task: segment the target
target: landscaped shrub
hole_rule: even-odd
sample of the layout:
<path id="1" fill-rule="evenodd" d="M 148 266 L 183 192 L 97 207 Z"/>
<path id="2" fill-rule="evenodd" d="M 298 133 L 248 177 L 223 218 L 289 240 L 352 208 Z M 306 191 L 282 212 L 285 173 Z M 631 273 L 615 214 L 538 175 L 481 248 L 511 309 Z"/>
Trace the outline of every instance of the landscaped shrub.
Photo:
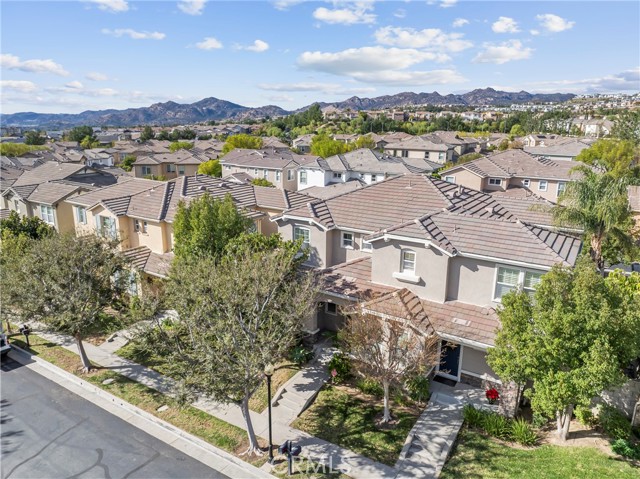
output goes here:
<path id="1" fill-rule="evenodd" d="M 510 434 L 512 439 L 522 445 L 527 446 L 532 446 L 536 444 L 538 440 L 538 437 L 532 425 L 523 419 L 519 418 L 511 421 L 511 429 Z"/>
<path id="2" fill-rule="evenodd" d="M 411 399 L 419 403 L 425 403 L 428 401 L 430 393 L 430 382 L 428 378 L 422 374 L 416 374 L 408 379 L 405 384 L 405 388 Z"/>
<path id="3" fill-rule="evenodd" d="M 383 397 L 384 391 L 382 385 L 375 380 L 371 378 L 362 378 L 357 381 L 356 386 L 359 390 L 365 394 L 373 395 L 378 398 Z"/>
<path id="4" fill-rule="evenodd" d="M 300 344 L 295 346 L 289 351 L 288 358 L 293 362 L 299 365 L 302 365 L 308 362 L 313 358 L 314 354 L 312 350 Z"/>
<path id="5" fill-rule="evenodd" d="M 337 352 L 327 364 L 328 371 L 332 378 L 332 382 L 338 384 L 343 382 L 351 376 L 352 365 L 350 357 L 346 353 Z"/>
<path id="6" fill-rule="evenodd" d="M 640 446 L 631 444 L 628 440 L 622 439 L 617 439 L 612 442 L 612 449 L 615 453 L 628 458 L 633 459 L 640 460 Z"/>
<path id="7" fill-rule="evenodd" d="M 535 411 L 532 415 L 532 425 L 537 428 L 541 428 L 548 424 L 549 420 L 547 417 Z"/>
<path id="8" fill-rule="evenodd" d="M 466 404 L 463 409 L 463 418 L 466 423 L 471 427 L 479 427 L 479 428 L 483 426 L 483 421 L 485 412 L 477 409 L 471 404 Z"/>
<path id="9" fill-rule="evenodd" d="M 511 431 L 509 420 L 505 417 L 497 413 L 489 412 L 484 414 L 482 425 L 483 429 L 490 435 L 500 439 L 509 439 Z"/>
<path id="10" fill-rule="evenodd" d="M 615 440 L 620 439 L 628 440 L 632 434 L 632 430 L 630 422 L 623 414 L 616 409 L 606 404 L 601 407 L 598 419 L 605 433 L 611 438 Z"/>
<path id="11" fill-rule="evenodd" d="M 597 419 L 592 412 L 591 408 L 583 406 L 577 406 L 574 411 L 575 416 L 578 421 L 582 424 L 586 426 L 593 426 L 597 424 Z"/>

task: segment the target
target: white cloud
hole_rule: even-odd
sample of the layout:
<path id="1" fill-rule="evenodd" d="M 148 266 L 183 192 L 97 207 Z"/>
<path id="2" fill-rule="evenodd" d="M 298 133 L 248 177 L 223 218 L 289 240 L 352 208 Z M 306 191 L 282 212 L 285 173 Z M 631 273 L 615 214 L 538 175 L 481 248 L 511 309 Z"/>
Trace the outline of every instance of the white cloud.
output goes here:
<path id="1" fill-rule="evenodd" d="M 452 7 L 456 4 L 458 0 L 440 0 L 440 7 L 443 8 L 448 8 Z"/>
<path id="2" fill-rule="evenodd" d="M 439 29 L 430 29 L 416 30 L 412 28 L 392 27 L 384 27 L 377 30 L 374 35 L 377 42 L 384 45 L 406 48 L 414 48 L 429 49 L 439 51 L 443 51 L 458 52 L 473 46 L 473 42 L 463 39 L 463 33 L 446 33 Z"/>
<path id="3" fill-rule="evenodd" d="M 484 43 L 483 46 L 484 50 L 478 53 L 473 60 L 474 63 L 488 63 L 503 64 L 510 61 L 527 59 L 531 56 L 533 49 L 523 46 L 522 42 L 518 40 L 511 40 L 499 44 L 491 43 Z"/>
<path id="4" fill-rule="evenodd" d="M 406 17 L 406 10 L 405 10 L 401 8 L 397 10 L 393 13 L 393 15 L 394 17 L 399 18 L 401 19 Z"/>
<path id="5" fill-rule="evenodd" d="M 330 94 L 345 94 L 343 95 L 356 94 L 371 93 L 375 91 L 375 88 L 371 87 L 363 87 L 349 88 L 336 83 L 308 82 L 299 82 L 297 83 L 280 83 L 270 84 L 264 83 L 256 85 L 261 89 L 270 91 L 287 92 L 320 92 Z"/>
<path id="6" fill-rule="evenodd" d="M 35 73 L 49 73 L 62 76 L 66 76 L 70 74 L 59 64 L 50 59 L 37 59 L 22 61 L 17 56 L 10 54 L 0 54 L 0 66 L 7 69 Z"/>
<path id="7" fill-rule="evenodd" d="M 263 41 L 264 40 L 256 39 L 252 45 L 244 46 L 238 45 L 237 44 L 236 49 L 241 50 L 245 50 L 260 53 L 268 50 L 269 49 L 269 45 L 268 43 Z"/>
<path id="8" fill-rule="evenodd" d="M 352 77 L 362 82 L 378 84 L 391 85 L 421 86 L 433 84 L 447 84 L 462 83 L 468 81 L 460 73 L 452 69 L 441 69 L 443 70 L 421 71 L 396 71 L 390 70 L 367 73 L 358 73 L 352 74 Z"/>
<path id="9" fill-rule="evenodd" d="M 201 15 L 204 11 L 206 0 L 180 0 L 177 5 L 179 10 L 186 14 L 191 15 Z"/>
<path id="10" fill-rule="evenodd" d="M 85 97 L 111 97 L 121 94 L 116 90 L 111 88 L 91 89 L 87 89 L 79 81 L 74 81 L 59 87 L 48 87 L 44 89 L 48 93 L 56 95 L 63 94 L 75 95 Z"/>
<path id="11" fill-rule="evenodd" d="M 77 81 L 73 81 L 66 84 L 65 87 L 72 89 L 83 89 L 84 87 L 84 86 L 81 82 Z"/>
<path id="12" fill-rule="evenodd" d="M 531 29 L 530 32 L 531 35 L 536 36 L 540 34 L 540 31 L 535 29 Z"/>
<path id="13" fill-rule="evenodd" d="M 207 37 L 201 42 L 195 44 L 196 48 L 204 50 L 210 50 L 219 49 L 223 48 L 223 44 L 220 41 L 213 37 Z"/>
<path id="14" fill-rule="evenodd" d="M 294 6 L 303 2 L 305 1 L 303 0 L 276 0 L 273 4 L 275 8 L 282 11 L 287 10 L 288 10 L 289 7 Z"/>
<path id="15" fill-rule="evenodd" d="M 371 24 L 376 22 L 376 14 L 370 13 L 373 9 L 373 4 L 370 2 L 355 2 L 345 4 L 343 8 L 328 9 L 324 7 L 317 8 L 313 13 L 313 17 L 317 20 L 331 24 L 341 24 L 345 25 L 362 24 Z"/>
<path id="16" fill-rule="evenodd" d="M 508 17 L 500 16 L 499 19 L 492 24 L 492 30 L 497 33 L 516 33 L 520 31 L 518 27 L 518 23 L 512 18 Z"/>
<path id="17" fill-rule="evenodd" d="M 587 79 L 575 80 L 565 80 L 538 82 L 530 83 L 534 88 L 535 91 L 555 91 L 577 93 L 624 92 L 622 91 L 635 92 L 640 91 L 640 66 L 615 74 Z"/>
<path id="18" fill-rule="evenodd" d="M 469 20 L 468 20 L 464 18 L 456 18 L 452 24 L 453 27 L 455 28 L 459 28 L 464 26 L 465 25 L 469 24 Z"/>
<path id="19" fill-rule="evenodd" d="M 332 53 L 318 51 L 314 52 L 304 52 L 298 59 L 298 64 L 301 68 L 340 75 L 348 75 L 354 72 L 374 72 L 378 70 L 390 70 L 405 69 L 413 65 L 429 61 L 448 61 L 449 57 L 443 54 L 421 51 L 414 49 L 386 48 L 378 46 L 372 47 L 354 48 Z"/>
<path id="20" fill-rule="evenodd" d="M 540 23 L 541 27 L 546 31 L 551 33 L 555 33 L 560 32 L 571 29 L 575 25 L 575 21 L 569 21 L 561 17 L 554 14 L 541 14 L 536 16 L 536 18 Z"/>
<path id="21" fill-rule="evenodd" d="M 111 13 L 118 13 L 125 12 L 129 10 L 129 6 L 127 0 L 88 0 L 92 3 L 96 4 L 100 10 L 107 11 Z"/>
<path id="22" fill-rule="evenodd" d="M 129 28 L 125 29 L 118 29 L 112 30 L 104 28 L 100 31 L 104 34 L 110 35 L 119 38 L 125 36 L 127 36 L 135 40 L 162 40 L 167 36 L 163 33 L 157 32 L 137 31 Z"/>
<path id="23" fill-rule="evenodd" d="M 85 76 L 88 80 L 95 81 L 104 81 L 108 80 L 108 76 L 102 73 L 96 72 L 90 72 L 85 75 Z"/>
<path id="24" fill-rule="evenodd" d="M 32 92 L 37 90 L 37 85 L 30 81 L 3 80 L 0 83 L 0 89 L 5 90 L 9 90 L 21 92 L 25 93 Z"/>

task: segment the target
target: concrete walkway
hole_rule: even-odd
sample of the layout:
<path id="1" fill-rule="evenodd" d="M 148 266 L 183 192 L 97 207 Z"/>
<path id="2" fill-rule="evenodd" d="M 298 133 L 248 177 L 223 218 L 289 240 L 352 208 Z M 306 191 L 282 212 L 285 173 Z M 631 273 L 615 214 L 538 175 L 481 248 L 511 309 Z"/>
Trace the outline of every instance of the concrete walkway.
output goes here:
<path id="1" fill-rule="evenodd" d="M 303 455 L 313 461 L 331 466 L 333 471 L 340 471 L 355 479 L 394 478 L 398 471 L 394 468 L 374 461 L 356 453 L 300 431 L 278 421 L 274 421 L 273 432 L 273 440 L 275 444 L 280 444 L 287 440 L 291 440 L 296 444 L 303 447 Z M 101 348 L 85 342 L 84 346 L 88 357 L 94 363 L 111 370 L 169 396 L 173 395 L 175 381 L 139 364 L 122 358 Z M 201 398 L 194 402 L 193 406 L 224 421 L 245 430 L 245 422 L 239 407 L 234 404 L 221 404 L 206 398 Z M 43 331 L 34 326 L 34 332 L 45 339 L 58 344 L 77 355 L 78 350 L 74 339 L 65 335 Z M 297 388 L 295 384 L 291 384 L 291 390 L 305 395 L 311 394 L 312 388 L 309 382 L 315 377 L 321 379 L 320 366 L 308 375 L 300 375 L 301 383 Z M 268 439 L 268 419 L 266 414 L 250 413 L 256 435 Z M 318 366 L 326 359 L 322 354 Z M 280 418 L 287 420 L 283 413 Z"/>

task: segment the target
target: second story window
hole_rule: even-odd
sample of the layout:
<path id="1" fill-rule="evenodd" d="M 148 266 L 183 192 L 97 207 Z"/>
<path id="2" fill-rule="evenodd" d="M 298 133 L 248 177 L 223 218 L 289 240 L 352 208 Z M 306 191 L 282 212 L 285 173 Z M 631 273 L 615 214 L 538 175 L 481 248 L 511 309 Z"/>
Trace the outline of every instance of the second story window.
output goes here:
<path id="1" fill-rule="evenodd" d="M 341 244 L 343 248 L 352 249 L 353 249 L 354 241 L 354 237 L 353 233 L 349 232 L 342 232 L 341 237 Z"/>
<path id="2" fill-rule="evenodd" d="M 376 182 L 377 180 L 377 175 L 373 174 L 371 176 L 371 182 Z"/>
<path id="3" fill-rule="evenodd" d="M 557 185 L 557 195 L 560 196 L 565 191 L 566 187 L 566 183 L 564 182 L 559 182 Z"/>
<path id="4" fill-rule="evenodd" d="M 534 293 L 535 295 L 535 290 L 538 285 L 541 281 L 542 273 L 538 273 L 529 271 L 526 271 L 524 275 L 523 290 L 533 299 Z"/>
<path id="5" fill-rule="evenodd" d="M 15 199 L 14 200 L 14 210 L 17 212 L 21 211 L 20 210 L 19 204 L 19 200 Z"/>
<path id="6" fill-rule="evenodd" d="M 444 179 L 447 182 L 451 183 L 455 183 L 455 177 L 453 176 L 445 176 Z"/>
<path id="7" fill-rule="evenodd" d="M 369 242 L 363 240 L 362 243 L 362 248 L 361 246 L 362 251 L 372 251 L 372 244 Z"/>
<path id="8" fill-rule="evenodd" d="M 416 254 L 414 251 L 405 249 L 406 250 L 402 250 L 401 259 L 400 272 L 406 274 L 415 274 L 416 264 Z"/>
<path id="9" fill-rule="evenodd" d="M 294 229 L 293 239 L 296 241 L 302 238 L 302 248 L 308 248 L 310 244 L 310 232 L 309 228 L 302 227 L 298 226 L 295 226 Z"/>
<path id="10" fill-rule="evenodd" d="M 504 294 L 519 289 L 523 290 L 532 298 L 543 274 L 542 272 L 522 270 L 516 268 L 506 267 L 499 267 L 496 279 L 495 296 L 494 301 L 500 301 Z"/>
<path id="11" fill-rule="evenodd" d="M 299 181 L 301 185 L 306 185 L 307 183 L 307 171 L 303 170 L 299 172 Z"/>
<path id="12" fill-rule="evenodd" d="M 185 173 L 185 167 L 184 165 L 180 165 L 177 167 L 177 171 L 178 175 L 184 175 Z"/>
<path id="13" fill-rule="evenodd" d="M 280 171 L 276 171 L 275 174 L 275 180 L 279 182 L 280 180 L 281 182 L 281 173 Z"/>
<path id="14" fill-rule="evenodd" d="M 547 191 L 548 183 L 546 180 L 541 180 L 539 181 L 538 190 L 541 191 Z"/>
<path id="15" fill-rule="evenodd" d="M 502 180 L 499 178 L 489 178 L 489 185 L 496 186 L 501 186 Z"/>
<path id="16" fill-rule="evenodd" d="M 265 169 L 263 171 L 263 177 L 264 179 L 268 179 L 268 171 L 269 170 Z"/>
<path id="17" fill-rule="evenodd" d="M 259 173 L 259 169 L 258 168 L 254 168 L 254 177 L 257 178 Z"/>
<path id="18" fill-rule="evenodd" d="M 166 167 L 166 171 L 169 173 L 176 172 L 176 165 L 174 164 L 167 164 Z"/>
<path id="19" fill-rule="evenodd" d="M 78 224 L 87 224 L 86 209 L 83 207 L 78 206 L 77 208 L 76 206 L 76 217 Z"/>
<path id="20" fill-rule="evenodd" d="M 333 174 L 333 178 L 336 179 L 341 179 L 342 177 L 342 173 L 338 172 L 334 172 Z"/>
<path id="21" fill-rule="evenodd" d="M 293 169 L 289 169 L 288 171 L 287 169 L 287 177 L 288 181 L 293 181 L 294 179 L 294 171 Z"/>
<path id="22" fill-rule="evenodd" d="M 439 161 L 444 161 L 445 159 L 445 155 L 447 155 L 443 152 L 439 152 L 438 157 Z"/>
<path id="23" fill-rule="evenodd" d="M 522 182 L 523 186 L 528 188 L 530 185 L 531 180 L 529 179 L 523 179 Z"/>
<path id="24" fill-rule="evenodd" d="M 140 232 L 140 221 L 136 219 L 134 219 L 134 231 L 136 232 Z"/>
<path id="25" fill-rule="evenodd" d="M 150 166 L 142 166 L 141 168 L 141 172 L 143 176 L 147 176 L 152 175 L 152 171 Z"/>
<path id="26" fill-rule="evenodd" d="M 55 225 L 55 221 L 54 210 L 51 206 L 41 205 L 40 204 L 41 219 L 45 222 L 50 225 Z"/>

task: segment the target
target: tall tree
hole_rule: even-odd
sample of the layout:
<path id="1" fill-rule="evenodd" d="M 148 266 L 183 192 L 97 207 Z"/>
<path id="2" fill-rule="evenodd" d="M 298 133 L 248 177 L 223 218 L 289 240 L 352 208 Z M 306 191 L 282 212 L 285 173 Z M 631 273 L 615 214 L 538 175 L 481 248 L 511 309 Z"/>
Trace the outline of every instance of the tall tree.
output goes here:
<path id="1" fill-rule="evenodd" d="M 214 177 L 222 177 L 222 167 L 219 160 L 215 159 L 210 160 L 200 164 L 198 168 L 198 173 L 203 174 Z"/>
<path id="2" fill-rule="evenodd" d="M 603 243 L 609 238 L 616 238 L 620 244 L 628 244 L 633 242 L 629 219 L 631 215 L 627 193 L 628 178 L 616 178 L 609 174 L 600 174 L 585 166 L 574 168 L 583 176 L 579 179 L 568 183 L 564 192 L 560 197 L 557 205 L 551 209 L 555 223 L 559 226 L 579 228 L 583 231 L 590 248 L 590 255 L 600 272 L 604 275 Z"/>
<path id="3" fill-rule="evenodd" d="M 608 173 L 617 178 L 628 176 L 634 176 L 640 178 L 640 167 L 637 162 L 640 158 L 640 149 L 629 140 L 603 139 L 596 142 L 588 148 L 582 151 L 576 158 L 576 160 L 595 167 Z"/>
<path id="4" fill-rule="evenodd" d="M 82 142 L 87 136 L 95 140 L 93 128 L 89 126 L 80 126 L 75 128 L 71 129 L 67 136 L 68 141 Z"/>
<path id="5" fill-rule="evenodd" d="M 310 148 L 311 154 L 326 158 L 335 155 L 345 153 L 352 150 L 354 145 L 350 145 L 333 139 L 326 135 L 317 135 L 312 138 Z"/>
<path id="6" fill-rule="evenodd" d="M 153 130 L 152 127 L 147 125 L 143 129 L 140 136 L 140 140 L 144 142 L 155 138 L 155 135 Z"/>
<path id="7" fill-rule="evenodd" d="M 422 331 L 408 319 L 400 307 L 387 307 L 384 319 L 367 311 L 366 304 L 358 308 L 349 315 L 344 332 L 344 338 L 353 360 L 354 369 L 365 377 L 373 378 L 382 384 L 384 409 L 382 422 L 387 423 L 392 419 L 389 404 L 390 387 L 401 384 L 409 374 L 417 371 L 430 369 L 436 362 L 437 351 L 435 334 L 432 328 L 428 331 Z"/>
<path id="8" fill-rule="evenodd" d="M 263 142 L 262 138 L 245 134 L 237 134 L 231 136 L 227 138 L 223 147 L 222 153 L 225 154 L 232 150 L 236 148 L 255 149 L 259 149 L 263 147 Z"/>
<path id="9" fill-rule="evenodd" d="M 612 136 L 624 140 L 630 141 L 636 145 L 640 145 L 640 111 L 632 111 L 628 110 L 621 113 L 615 118 L 612 132 Z"/>
<path id="10" fill-rule="evenodd" d="M 179 321 L 169 329 L 159 325 L 144 336 L 148 346 L 169 355 L 174 374 L 181 379 L 187 390 L 205 394 L 218 401 L 235 403 L 239 405 L 245 420 L 249 443 L 246 453 L 261 454 L 249 411 L 249 400 L 264 380 L 265 366 L 280 361 L 292 345 L 299 339 L 303 320 L 313 313 L 315 290 L 312 274 L 299 272 L 298 266 L 303 259 L 299 255 L 300 242 L 282 241 L 278 234 L 267 238 L 255 232 L 241 237 L 229 243 L 230 252 L 217 259 L 212 257 L 180 259 L 173 264 L 167 288 L 169 299 L 179 314 Z"/>
<path id="11" fill-rule="evenodd" d="M 137 160 L 136 156 L 132 155 L 126 155 L 123 159 L 120 165 L 123 170 L 127 171 L 131 171 L 133 167 L 133 163 Z"/>
<path id="12" fill-rule="evenodd" d="M 175 152 L 182 149 L 188 150 L 192 148 L 193 148 L 194 144 L 192 142 L 186 141 L 175 141 L 171 143 L 170 142 L 169 148 L 171 152 Z"/>
<path id="13" fill-rule="evenodd" d="M 34 319 L 45 323 L 55 330 L 72 335 L 75 339 L 85 372 L 92 367 L 84 349 L 83 338 L 100 327 L 101 313 L 118 299 L 125 289 L 129 277 L 125 273 L 126 261 L 115 248 L 118 244 L 94 235 L 83 236 L 63 235 L 56 234 L 37 241 L 32 240 L 24 254 L 7 259 L 2 269 L 3 281 L 3 303 L 2 314 L 30 320 Z"/>
<path id="14" fill-rule="evenodd" d="M 229 241 L 243 233 L 250 231 L 253 226 L 253 221 L 237 209 L 231 195 L 226 195 L 224 199 L 216 199 L 207 193 L 187 203 L 181 202 L 179 203 L 173 226 L 175 242 L 174 250 L 177 257 L 183 257 L 193 256 L 197 257 L 210 256 L 217 256 L 221 254 Z"/>
<path id="15" fill-rule="evenodd" d="M 33 130 L 35 131 L 29 131 L 25 133 L 25 144 L 30 145 L 44 145 L 46 142 L 46 138 L 39 133 L 41 132 Z"/>
<path id="16" fill-rule="evenodd" d="M 597 273 L 590 262 L 582 261 L 574 269 L 557 266 L 544 275 L 536 290 L 534 301 L 526 292 L 512 292 L 502 297 L 502 307 L 498 312 L 501 324 L 493 347 L 488 354 L 488 362 L 503 380 L 514 381 L 521 384 L 528 380 L 533 380 L 533 387 L 524 393 L 531 399 L 533 409 L 557 420 L 557 433 L 565 441 L 569 432 L 569 423 L 575 405 L 587 406 L 595 395 L 625 382 L 624 368 L 640 354 L 640 276 L 636 273 L 629 276 L 616 272 L 604 278 Z"/>
<path id="17" fill-rule="evenodd" d="M 12 211 L 6 219 L 0 220 L 0 231 L 4 237 L 8 234 L 14 236 L 24 236 L 28 238 L 37 240 L 42 238 L 51 236 L 55 233 L 55 229 L 46 223 L 41 219 L 37 217 L 20 216 L 16 211 Z"/>

